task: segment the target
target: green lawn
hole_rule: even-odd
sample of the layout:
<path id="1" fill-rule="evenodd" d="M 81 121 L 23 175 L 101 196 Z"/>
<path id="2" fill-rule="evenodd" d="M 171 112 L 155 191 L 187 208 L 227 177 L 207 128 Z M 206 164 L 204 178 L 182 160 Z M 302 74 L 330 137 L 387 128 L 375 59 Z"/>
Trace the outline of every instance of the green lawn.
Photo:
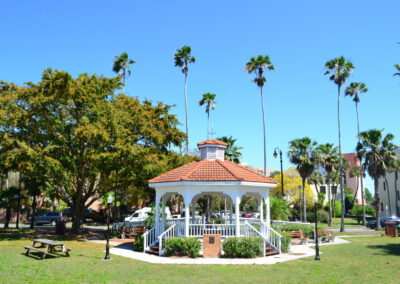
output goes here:
<path id="1" fill-rule="evenodd" d="M 273 265 L 169 265 L 151 264 L 111 255 L 112 261 L 103 261 L 104 253 L 104 245 L 93 244 L 74 241 L 66 241 L 68 247 L 73 249 L 70 258 L 64 257 L 48 258 L 40 260 L 25 256 L 23 246 L 30 244 L 29 239 L 12 239 L 0 236 L 0 283 L 15 282 L 25 282 L 94 283 L 135 283 L 139 282 L 154 283 L 227 283 L 256 283 L 267 282 L 298 283 L 302 282 L 345 283 L 356 283 L 361 281 L 365 283 L 398 283 L 400 278 L 400 240 L 393 238 L 370 237 L 366 238 L 351 238 L 351 244 L 328 246 L 321 247 L 321 262 L 315 262 L 312 257 Z"/>

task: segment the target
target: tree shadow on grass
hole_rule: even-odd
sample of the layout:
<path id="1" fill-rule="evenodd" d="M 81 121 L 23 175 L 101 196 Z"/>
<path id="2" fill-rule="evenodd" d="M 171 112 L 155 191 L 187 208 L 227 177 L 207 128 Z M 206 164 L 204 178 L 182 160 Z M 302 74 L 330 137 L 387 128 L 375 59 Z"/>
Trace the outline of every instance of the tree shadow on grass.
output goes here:
<path id="1" fill-rule="evenodd" d="M 396 244 L 390 243 L 392 244 L 378 245 L 371 245 L 367 246 L 368 248 L 373 249 L 377 249 L 381 252 L 377 252 L 374 254 L 385 255 L 389 254 L 393 255 L 400 256 L 400 243 Z"/>

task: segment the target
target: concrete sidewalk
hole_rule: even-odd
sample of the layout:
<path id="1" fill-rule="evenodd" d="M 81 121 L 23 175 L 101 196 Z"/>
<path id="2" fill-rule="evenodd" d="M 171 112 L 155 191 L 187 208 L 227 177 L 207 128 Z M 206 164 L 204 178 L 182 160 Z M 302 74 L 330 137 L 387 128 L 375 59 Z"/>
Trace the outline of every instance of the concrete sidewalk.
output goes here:
<path id="1" fill-rule="evenodd" d="M 110 253 L 112 254 L 134 259 L 151 263 L 170 264 L 221 264 L 225 265 L 229 264 L 240 265 L 265 264 L 273 264 L 313 256 L 315 255 L 315 251 L 312 247 L 316 244 L 312 243 L 305 245 L 295 245 L 291 246 L 290 252 L 278 255 L 266 257 L 260 257 L 252 259 L 241 259 L 219 258 L 199 258 L 191 259 L 193 258 L 165 257 L 161 257 L 144 253 L 133 251 L 131 246 L 124 244 L 111 248 Z M 334 242 L 328 243 L 322 243 L 321 246 L 328 245 L 332 245 L 349 243 L 349 241 L 336 237 Z"/>

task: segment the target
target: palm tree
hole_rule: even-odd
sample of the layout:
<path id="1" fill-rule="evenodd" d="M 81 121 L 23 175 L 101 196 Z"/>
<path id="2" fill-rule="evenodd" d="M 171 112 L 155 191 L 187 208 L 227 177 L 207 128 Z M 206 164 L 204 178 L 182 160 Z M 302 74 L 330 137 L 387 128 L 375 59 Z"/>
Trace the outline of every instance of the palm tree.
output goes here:
<path id="1" fill-rule="evenodd" d="M 395 76 L 400 76 L 400 65 L 398 64 L 394 65 L 394 66 L 397 70 L 396 74 L 395 72 L 394 75 Z"/>
<path id="2" fill-rule="evenodd" d="M 348 96 L 353 97 L 353 102 L 354 100 L 356 108 L 357 124 L 357 135 L 358 137 L 360 133 L 359 124 L 358 103 L 360 102 L 359 95 L 359 94 L 366 93 L 368 90 L 365 85 L 364 83 L 358 82 L 360 83 L 354 82 L 353 81 L 345 90 L 345 95 Z M 363 220 L 363 224 L 364 226 L 366 222 L 365 217 L 365 208 L 364 197 L 363 180 L 364 172 L 362 167 L 359 167 L 360 171 L 360 175 L 353 175 L 353 177 L 357 177 L 357 188 L 356 193 L 358 189 L 358 177 L 360 177 L 361 181 L 361 192 L 362 202 Z"/>
<path id="3" fill-rule="evenodd" d="M 243 147 L 239 147 L 234 145 L 237 139 L 233 139 L 231 135 L 228 139 L 227 135 L 222 137 L 218 138 L 217 139 L 224 142 L 228 144 L 227 148 L 225 151 L 225 159 L 233 162 L 239 164 L 240 162 L 239 158 L 240 159 L 242 155 L 239 151 L 239 150 L 243 149 Z"/>
<path id="4" fill-rule="evenodd" d="M 314 171 L 310 176 L 308 179 L 309 184 L 313 184 L 317 192 L 317 194 L 320 194 L 319 186 L 322 184 L 323 184 L 323 178 L 321 173 L 317 171 Z"/>
<path id="5" fill-rule="evenodd" d="M 396 146 L 391 142 L 395 137 L 391 134 L 387 134 L 383 139 L 383 130 L 372 129 L 372 130 L 361 132 L 359 137 L 360 141 L 357 146 L 357 154 L 364 159 L 363 167 L 365 168 L 370 176 L 374 181 L 376 215 L 377 225 L 376 229 L 381 229 L 380 222 L 381 209 L 380 204 L 380 198 L 378 189 L 379 185 L 379 178 L 385 177 L 387 170 L 387 165 L 397 158 L 397 154 L 393 150 Z"/>
<path id="6" fill-rule="evenodd" d="M 326 144 L 322 144 L 317 147 L 317 150 L 319 153 L 322 165 L 324 168 L 326 172 L 327 176 L 328 196 L 329 212 L 329 220 L 328 225 L 332 227 L 332 212 L 331 191 L 331 174 L 338 162 L 338 148 L 333 145 L 334 144 L 327 143 Z"/>
<path id="7" fill-rule="evenodd" d="M 123 83 L 125 84 L 126 79 L 131 75 L 130 64 L 134 64 L 135 62 L 134 60 L 130 59 L 129 58 L 127 53 L 125 52 L 124 52 L 119 56 L 115 56 L 115 60 L 113 63 L 113 71 L 119 74 L 123 79 Z"/>
<path id="8" fill-rule="evenodd" d="M 185 74 L 185 85 L 184 90 L 185 100 L 186 122 L 186 136 L 187 141 L 186 146 L 186 154 L 190 153 L 189 152 L 189 145 L 188 124 L 188 118 L 187 97 L 187 84 L 188 68 L 188 64 L 193 63 L 195 62 L 195 58 L 191 55 L 191 48 L 192 47 L 184 45 L 181 49 L 178 49 L 174 56 L 175 64 L 175 66 L 181 67 L 181 71 Z"/>
<path id="9" fill-rule="evenodd" d="M 313 172 L 316 165 L 318 165 L 318 154 L 314 147 L 318 144 L 314 141 L 313 143 L 309 137 L 305 137 L 301 139 L 295 139 L 289 142 L 289 149 L 288 156 L 291 163 L 297 165 L 297 169 L 302 179 L 302 186 L 303 190 L 302 194 L 303 202 L 303 216 L 305 222 L 306 220 L 306 209 L 305 188 L 305 184 L 307 179 Z"/>
<path id="10" fill-rule="evenodd" d="M 341 140 L 340 115 L 340 92 L 341 86 L 345 84 L 346 79 L 350 76 L 350 74 L 354 68 L 353 63 L 349 62 L 342 56 L 329 61 L 325 64 L 326 70 L 325 75 L 330 74 L 329 79 L 337 85 L 338 89 L 338 119 L 339 153 L 339 168 L 341 173 L 343 168 L 342 165 Z M 340 175 L 341 195 L 342 208 L 341 221 L 341 226 L 340 231 L 343 232 L 344 230 L 344 216 L 345 212 L 344 199 L 344 187 L 342 175 Z"/>
<path id="11" fill-rule="evenodd" d="M 261 94 L 262 114 L 263 118 L 263 122 L 264 144 L 264 175 L 266 175 L 266 136 L 265 117 L 264 108 L 263 91 L 263 87 L 267 79 L 264 76 L 264 70 L 274 70 L 274 66 L 272 64 L 268 55 L 264 56 L 260 55 L 257 57 L 252 57 L 248 63 L 246 63 L 245 69 L 249 74 L 254 73 L 257 77 L 253 80 L 259 88 L 260 86 Z"/>
<path id="12" fill-rule="evenodd" d="M 216 103 L 215 99 L 216 95 L 214 94 L 209 93 L 205 93 L 202 98 L 199 102 L 200 107 L 201 106 L 205 104 L 206 104 L 206 111 L 208 118 L 207 137 L 207 139 L 209 139 L 209 135 L 210 131 L 209 132 L 210 120 L 210 109 L 215 109 L 215 105 Z"/>

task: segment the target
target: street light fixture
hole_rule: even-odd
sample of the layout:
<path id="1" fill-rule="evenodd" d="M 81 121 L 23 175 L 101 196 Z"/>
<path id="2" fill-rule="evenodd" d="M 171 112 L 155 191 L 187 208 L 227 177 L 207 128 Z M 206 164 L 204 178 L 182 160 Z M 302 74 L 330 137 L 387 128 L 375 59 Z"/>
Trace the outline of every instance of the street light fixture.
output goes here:
<path id="1" fill-rule="evenodd" d="M 283 173 L 283 168 L 282 155 L 282 151 L 277 147 L 276 147 L 273 154 L 274 158 L 277 158 L 278 154 L 277 153 L 278 150 L 280 157 L 281 174 L 281 182 L 282 190 L 281 195 L 284 200 L 286 200 L 286 198 L 284 194 L 284 190 Z"/>
<path id="2" fill-rule="evenodd" d="M 110 230 L 109 225 L 111 210 L 111 205 L 113 201 L 113 196 L 110 194 L 107 198 L 108 211 L 107 226 L 107 237 L 106 250 L 106 254 L 104 260 L 108 260 L 110 259 L 109 250 L 109 246 Z"/>

